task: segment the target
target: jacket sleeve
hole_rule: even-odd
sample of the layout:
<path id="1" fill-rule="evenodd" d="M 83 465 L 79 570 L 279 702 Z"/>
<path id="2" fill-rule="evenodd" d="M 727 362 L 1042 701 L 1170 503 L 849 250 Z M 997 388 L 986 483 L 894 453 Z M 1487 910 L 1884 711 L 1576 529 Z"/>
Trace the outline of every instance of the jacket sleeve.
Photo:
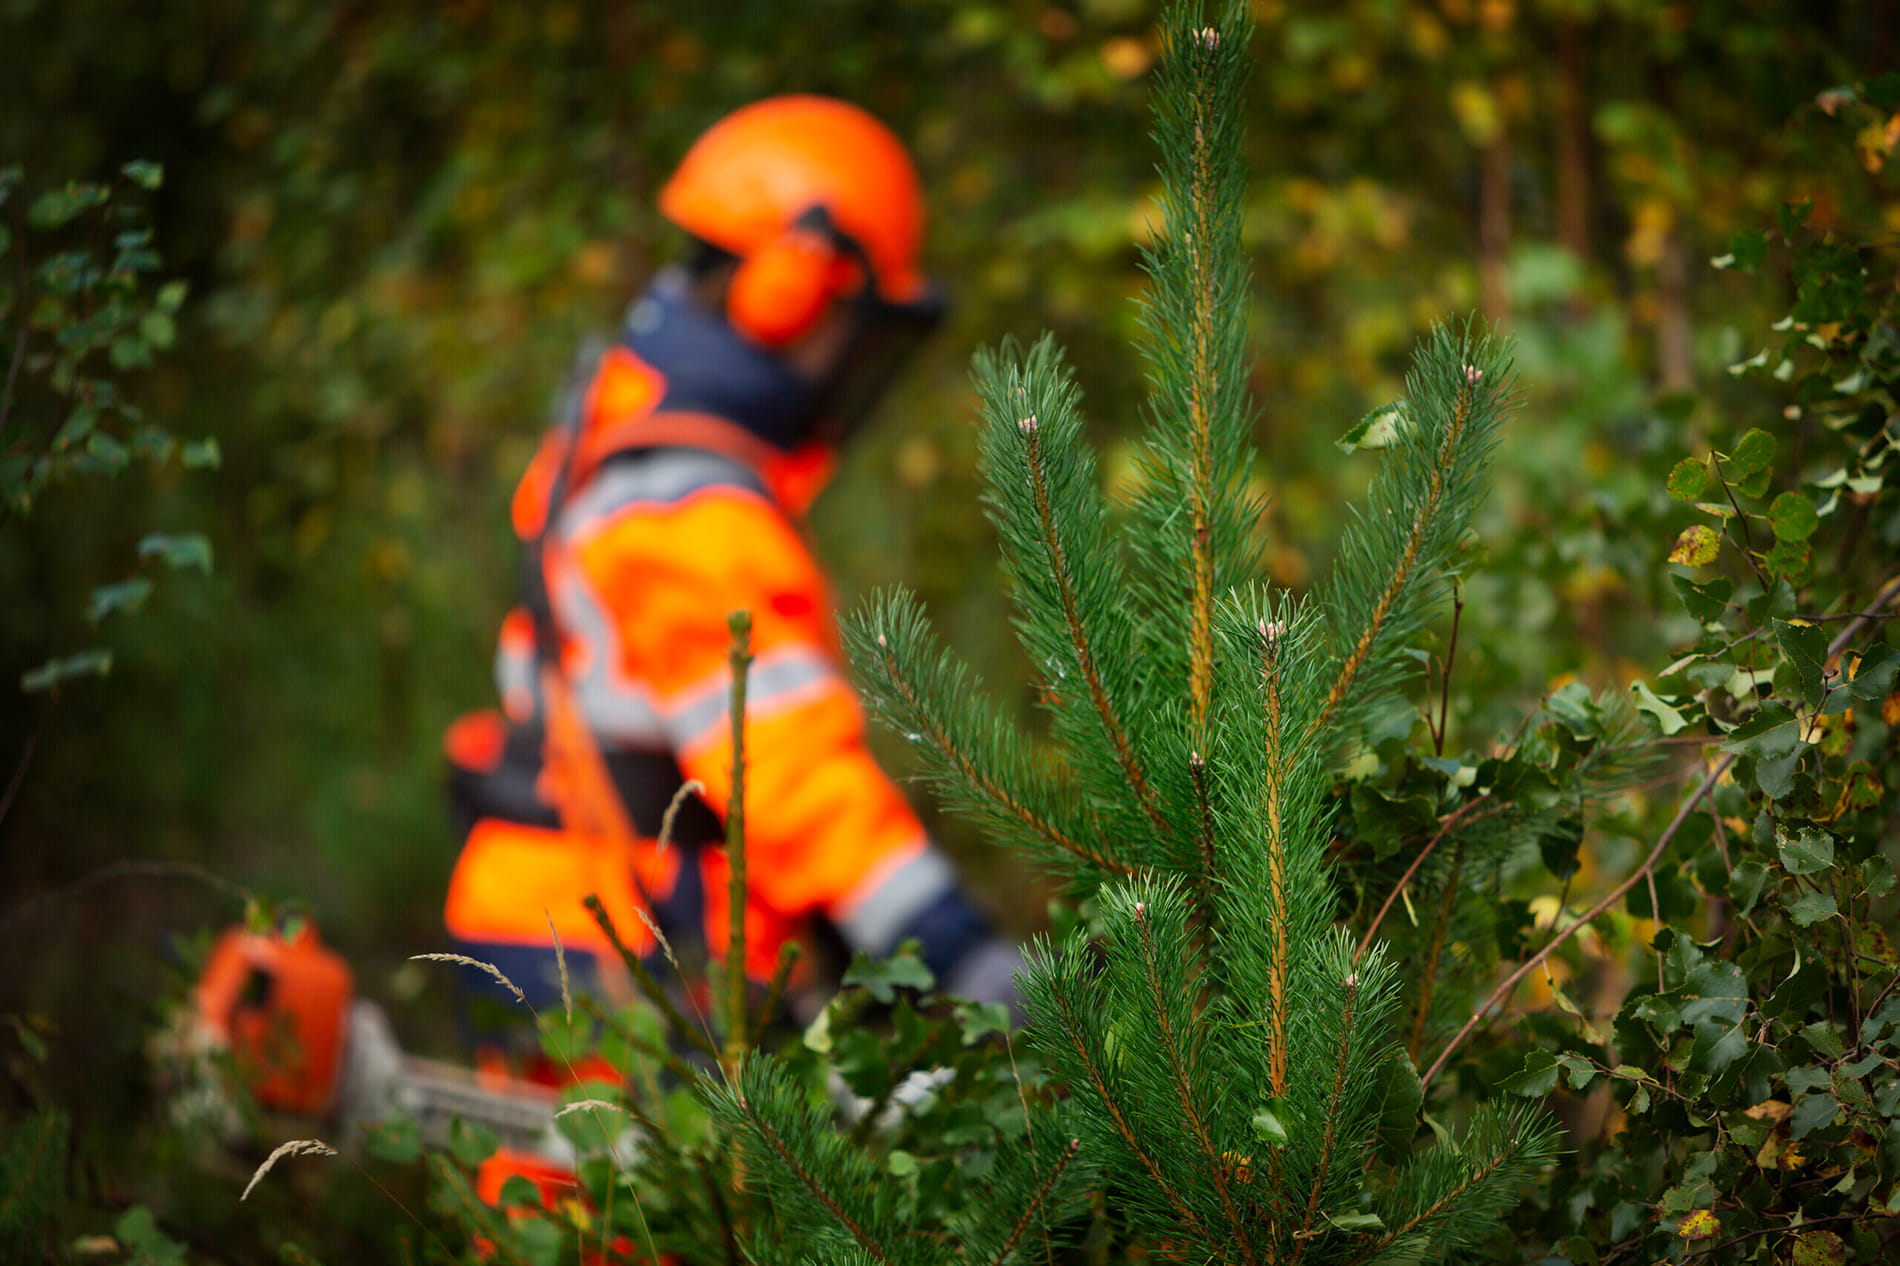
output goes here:
<path id="1" fill-rule="evenodd" d="M 731 797 L 729 614 L 742 609 L 752 614 L 752 663 L 748 673 L 745 728 L 748 882 L 753 900 L 789 918 L 820 911 L 833 920 L 851 946 L 881 955 L 910 935 L 924 939 L 927 960 L 941 973 L 989 933 L 987 925 L 961 895 L 950 863 L 929 841 L 902 794 L 877 765 L 865 745 L 863 714 L 840 667 L 826 584 L 798 531 L 768 500 L 745 489 L 718 487 L 700 490 L 674 503 L 631 506 L 571 545 L 576 569 L 605 613 L 617 677 L 644 685 L 654 717 L 687 776 L 704 784 L 704 797 L 723 817 Z"/>

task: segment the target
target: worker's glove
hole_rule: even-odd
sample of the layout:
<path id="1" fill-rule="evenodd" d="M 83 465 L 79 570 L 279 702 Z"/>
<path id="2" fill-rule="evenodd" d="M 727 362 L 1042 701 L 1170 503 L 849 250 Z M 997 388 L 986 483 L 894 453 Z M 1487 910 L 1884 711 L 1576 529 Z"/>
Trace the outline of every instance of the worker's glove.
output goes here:
<path id="1" fill-rule="evenodd" d="M 1021 1026 L 1024 1016 L 1015 976 L 1023 970 L 1024 962 L 1020 946 L 1001 937 L 991 936 L 975 944 L 956 959 L 939 983 L 944 993 L 974 1001 L 1005 1004 L 1009 1008 L 1013 1025 Z"/>

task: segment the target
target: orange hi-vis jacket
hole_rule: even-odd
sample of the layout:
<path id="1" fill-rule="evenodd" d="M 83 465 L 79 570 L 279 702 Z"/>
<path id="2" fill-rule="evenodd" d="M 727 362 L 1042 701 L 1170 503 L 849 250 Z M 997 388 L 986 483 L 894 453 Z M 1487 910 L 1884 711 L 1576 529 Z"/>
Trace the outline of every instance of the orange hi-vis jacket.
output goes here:
<path id="1" fill-rule="evenodd" d="M 830 920 L 849 946 L 881 955 L 914 934 L 940 972 L 989 933 L 907 803 L 866 749 L 862 711 L 843 673 L 826 584 L 797 520 L 828 472 L 829 454 L 768 444 L 734 417 L 673 406 L 682 393 L 627 340 L 599 356 L 569 426 L 552 429 L 514 497 L 514 524 L 538 565 L 546 630 L 529 604 L 510 612 L 501 631 L 497 668 L 503 709 L 458 721 L 447 745 L 461 785 L 466 839 L 447 894 L 446 923 L 456 940 L 479 946 L 547 946 L 551 922 L 566 949 L 613 959 L 580 899 L 597 893 L 626 944 L 644 953 L 655 946 L 642 911 L 672 940 L 694 940 L 719 957 L 726 942 L 728 877 L 721 824 L 731 793 L 729 613 L 748 610 L 753 624 L 745 715 L 748 975 L 769 979 L 781 947 L 815 914 Z M 618 841 L 570 829 L 555 811 L 542 736 L 548 709 L 538 676 L 552 662 L 603 758 L 638 838 Z M 672 848 L 655 847 L 662 817 L 685 779 L 703 788 L 674 818 Z"/>

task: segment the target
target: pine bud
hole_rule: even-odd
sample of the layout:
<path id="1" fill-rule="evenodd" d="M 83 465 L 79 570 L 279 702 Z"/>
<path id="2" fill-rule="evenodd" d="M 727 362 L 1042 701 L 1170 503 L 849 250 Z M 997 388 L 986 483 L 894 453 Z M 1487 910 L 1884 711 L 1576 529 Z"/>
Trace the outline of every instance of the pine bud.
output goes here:
<path id="1" fill-rule="evenodd" d="M 1034 434 L 1039 428 L 1037 415 L 1031 414 L 1019 419 L 1018 425 L 1020 430 L 1026 435 Z"/>

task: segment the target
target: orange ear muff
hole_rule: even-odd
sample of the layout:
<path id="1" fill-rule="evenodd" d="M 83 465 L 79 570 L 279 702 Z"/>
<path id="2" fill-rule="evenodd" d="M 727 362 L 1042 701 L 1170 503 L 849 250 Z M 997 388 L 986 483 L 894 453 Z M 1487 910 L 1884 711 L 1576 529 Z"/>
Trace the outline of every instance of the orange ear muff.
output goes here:
<path id="1" fill-rule="evenodd" d="M 796 227 L 741 260 L 729 284 L 726 310 L 732 325 L 744 335 L 770 348 L 782 347 L 814 328 L 836 296 L 838 252 L 822 232 Z"/>

